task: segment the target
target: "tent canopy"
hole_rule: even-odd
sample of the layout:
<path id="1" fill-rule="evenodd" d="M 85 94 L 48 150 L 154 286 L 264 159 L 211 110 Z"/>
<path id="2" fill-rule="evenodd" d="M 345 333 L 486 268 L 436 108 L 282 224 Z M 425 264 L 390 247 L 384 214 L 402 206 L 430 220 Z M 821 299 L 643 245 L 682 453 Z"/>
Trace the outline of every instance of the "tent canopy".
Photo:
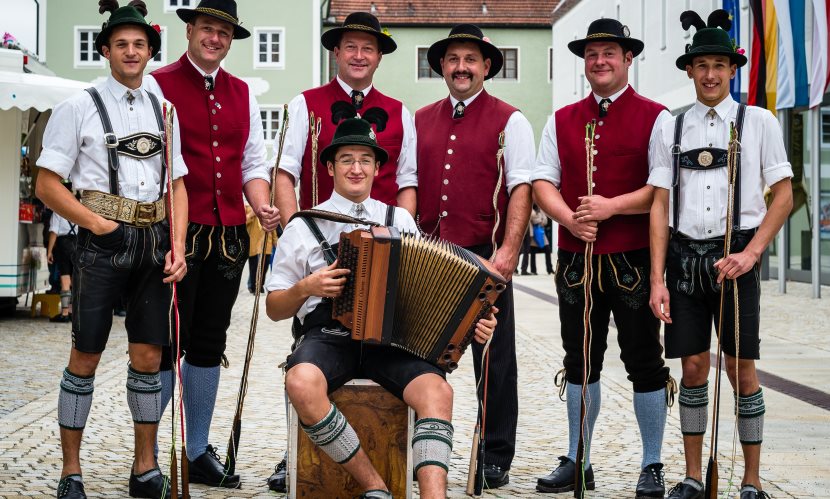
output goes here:
<path id="1" fill-rule="evenodd" d="M 39 111 L 45 111 L 52 108 L 62 101 L 91 86 L 89 83 L 52 76 L 4 71 L 0 71 L 0 109 L 5 110 L 16 108 L 23 110 L 33 108 Z"/>

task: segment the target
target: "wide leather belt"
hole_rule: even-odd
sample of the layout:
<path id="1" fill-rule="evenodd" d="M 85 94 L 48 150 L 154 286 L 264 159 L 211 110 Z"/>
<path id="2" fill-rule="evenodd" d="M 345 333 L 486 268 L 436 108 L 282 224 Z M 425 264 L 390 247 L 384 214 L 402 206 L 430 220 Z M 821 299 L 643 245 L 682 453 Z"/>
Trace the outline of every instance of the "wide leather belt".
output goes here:
<path id="1" fill-rule="evenodd" d="M 146 227 L 165 219 L 166 213 L 164 198 L 153 202 L 141 202 L 99 191 L 83 191 L 81 198 L 81 203 L 90 210 L 107 219 L 121 222 L 140 227 Z"/>

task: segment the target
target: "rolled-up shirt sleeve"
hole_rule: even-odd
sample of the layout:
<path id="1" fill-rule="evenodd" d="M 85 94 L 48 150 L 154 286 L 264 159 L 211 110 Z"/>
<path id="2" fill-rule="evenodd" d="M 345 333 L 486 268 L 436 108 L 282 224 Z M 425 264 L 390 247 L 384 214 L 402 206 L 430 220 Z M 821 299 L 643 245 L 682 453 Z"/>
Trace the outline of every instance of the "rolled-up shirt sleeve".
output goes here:
<path id="1" fill-rule="evenodd" d="M 659 129 L 655 126 L 655 130 L 658 130 L 658 135 L 652 135 L 649 146 L 649 175 L 647 184 L 660 188 L 667 189 L 671 188 L 673 179 L 672 170 L 672 160 L 670 148 L 673 141 L 673 133 L 675 118 L 670 118 L 663 121 Z"/>
<path id="2" fill-rule="evenodd" d="M 308 138 L 309 117 L 306 102 L 303 94 L 299 94 L 289 102 L 288 111 L 290 124 L 286 132 L 283 154 L 279 166 L 280 169 L 292 175 L 296 186 L 299 182 L 302 169 L 302 162 Z"/>
<path id="3" fill-rule="evenodd" d="M 80 153 L 80 141 L 81 115 L 80 111 L 75 105 L 73 99 L 58 104 L 53 110 L 45 130 L 43 138 L 43 149 L 37 161 L 38 166 L 49 170 L 65 179 L 69 177 Z"/>
<path id="4" fill-rule="evenodd" d="M 763 110 L 763 136 L 760 141 L 761 147 L 761 157 L 762 173 L 764 180 L 769 187 L 784 179 L 793 177 L 793 173 L 791 165 L 788 160 L 783 140 L 783 135 L 778 121 L 768 110 Z"/>
<path id="5" fill-rule="evenodd" d="M 307 264 L 309 253 L 309 248 L 303 248 L 306 237 L 299 232 L 307 229 L 303 222 L 296 220 L 287 225 L 277 245 L 269 276 L 265 286 L 267 291 L 285 290 L 292 287 L 307 275 Z"/>
<path id="6" fill-rule="evenodd" d="M 508 193 L 515 187 L 522 184 L 529 184 L 534 164 L 535 148 L 535 140 L 532 127 L 526 117 L 520 111 L 515 111 L 509 118 L 505 127 L 505 139 L 504 152 L 505 174 Z"/>
<path id="7" fill-rule="evenodd" d="M 544 180 L 550 182 L 559 189 L 561 178 L 561 166 L 558 153 L 558 146 L 556 133 L 555 114 L 550 116 L 543 130 L 540 140 L 538 152 L 535 165 L 531 177 L 531 181 Z"/>
<path id="8" fill-rule="evenodd" d="M 249 89 L 249 101 L 250 127 L 248 139 L 244 147 L 241 167 L 242 171 L 242 181 L 243 185 L 252 180 L 257 179 L 262 179 L 270 182 L 270 177 L 271 167 L 268 163 L 267 158 L 267 154 L 259 106 Z"/>
<path id="9" fill-rule="evenodd" d="M 417 187 L 417 164 L 416 160 L 417 146 L 417 140 L 415 130 L 414 119 L 411 114 L 404 105 L 402 111 L 403 139 L 396 172 L 396 179 L 399 190 L 409 187 Z"/>

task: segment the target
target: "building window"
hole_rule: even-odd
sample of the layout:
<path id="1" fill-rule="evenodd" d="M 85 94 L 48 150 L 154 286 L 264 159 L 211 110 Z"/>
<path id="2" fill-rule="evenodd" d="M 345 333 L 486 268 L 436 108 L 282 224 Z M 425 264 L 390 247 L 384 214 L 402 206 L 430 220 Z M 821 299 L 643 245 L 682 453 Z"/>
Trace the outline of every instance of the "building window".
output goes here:
<path id="1" fill-rule="evenodd" d="M 514 80 L 518 80 L 518 48 L 500 48 L 503 56 L 504 62 L 503 66 L 500 72 L 494 76 L 494 79 Z"/>
<path id="2" fill-rule="evenodd" d="M 821 117 L 821 145 L 824 147 L 830 147 L 830 110 L 822 110 Z"/>
<path id="3" fill-rule="evenodd" d="M 280 114 L 281 108 L 277 106 L 272 106 L 264 105 L 260 107 L 260 112 L 264 137 L 267 144 L 272 145 L 279 133 L 280 119 Z"/>
<path id="4" fill-rule="evenodd" d="M 195 0 L 164 0 L 164 11 L 167 12 L 174 11 L 179 8 L 190 8 L 196 3 Z"/>
<path id="5" fill-rule="evenodd" d="M 161 41 L 161 45 L 156 51 L 152 59 L 148 63 L 148 67 L 159 67 L 165 65 L 167 62 L 167 28 L 162 25 L 160 35 Z"/>
<path id="6" fill-rule="evenodd" d="M 552 47 L 548 47 L 548 81 L 552 81 L 553 75 L 553 49 Z"/>
<path id="7" fill-rule="evenodd" d="M 426 79 L 441 78 L 443 77 L 434 71 L 429 64 L 427 57 L 428 47 L 418 47 L 417 50 L 417 79 Z"/>
<path id="8" fill-rule="evenodd" d="M 285 29 L 281 27 L 254 28 L 254 68 L 261 68 L 282 69 L 285 65 Z"/>
<path id="9" fill-rule="evenodd" d="M 74 59 L 75 67 L 104 67 L 104 58 L 97 51 L 95 47 L 95 40 L 101 29 L 97 27 L 76 26 L 74 35 L 75 39 Z"/>

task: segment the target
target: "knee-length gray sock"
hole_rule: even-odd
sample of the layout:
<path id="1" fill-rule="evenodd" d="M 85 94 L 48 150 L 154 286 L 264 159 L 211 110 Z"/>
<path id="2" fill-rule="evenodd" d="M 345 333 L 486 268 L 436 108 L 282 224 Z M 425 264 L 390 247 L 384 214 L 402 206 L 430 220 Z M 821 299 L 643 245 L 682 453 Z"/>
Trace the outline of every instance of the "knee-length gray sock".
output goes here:
<path id="1" fill-rule="evenodd" d="M 641 469 L 651 464 L 661 462 L 661 450 L 666 420 L 667 407 L 666 402 L 666 388 L 650 392 L 635 392 L 633 399 L 634 409 L 642 439 L 643 453 Z"/>
<path id="2" fill-rule="evenodd" d="M 576 463 L 577 449 L 578 445 L 580 426 L 580 413 L 582 393 L 581 390 L 581 385 L 576 385 L 568 382 L 566 395 L 567 399 L 567 407 L 569 426 L 569 443 L 568 458 Z M 599 412 L 601 403 L 601 393 L 599 381 L 587 385 L 586 394 L 586 417 L 588 425 L 588 432 L 585 436 L 585 468 L 587 469 L 590 465 L 590 444 L 595 422 L 596 422 Z"/>
<path id="3" fill-rule="evenodd" d="M 172 397 L 173 390 L 175 383 L 173 371 L 169 370 L 162 370 L 160 373 L 161 382 L 160 403 L 160 408 L 162 420 L 163 420 L 166 408 Z M 154 455 L 157 460 L 159 451 L 158 444 L 158 439 L 154 446 Z"/>
<path id="4" fill-rule="evenodd" d="M 182 365 L 182 374 L 184 389 L 183 397 L 186 425 L 186 438 L 188 458 L 192 461 L 196 459 L 205 452 L 209 441 L 209 432 L 216 399 L 220 376 L 220 367 L 199 367 L 191 365 L 184 361 Z"/>

